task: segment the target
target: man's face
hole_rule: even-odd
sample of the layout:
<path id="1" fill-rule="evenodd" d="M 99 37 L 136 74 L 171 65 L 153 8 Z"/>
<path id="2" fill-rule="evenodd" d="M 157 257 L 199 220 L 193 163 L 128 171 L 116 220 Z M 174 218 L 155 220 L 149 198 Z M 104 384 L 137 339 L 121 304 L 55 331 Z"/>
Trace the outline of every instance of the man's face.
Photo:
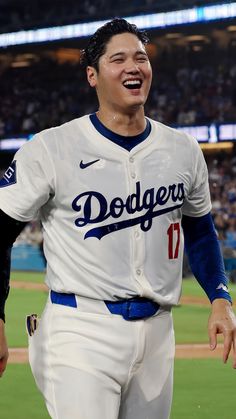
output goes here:
<path id="1" fill-rule="evenodd" d="M 88 67 L 87 72 L 88 78 L 90 85 L 96 88 L 100 106 L 100 108 L 104 107 L 123 112 L 138 108 L 146 102 L 150 87 L 152 78 L 152 69 L 145 49 L 142 43 L 135 35 L 128 33 L 124 33 L 113 36 L 108 43 L 105 52 L 99 59 L 99 69 L 98 74 L 93 67 Z"/>

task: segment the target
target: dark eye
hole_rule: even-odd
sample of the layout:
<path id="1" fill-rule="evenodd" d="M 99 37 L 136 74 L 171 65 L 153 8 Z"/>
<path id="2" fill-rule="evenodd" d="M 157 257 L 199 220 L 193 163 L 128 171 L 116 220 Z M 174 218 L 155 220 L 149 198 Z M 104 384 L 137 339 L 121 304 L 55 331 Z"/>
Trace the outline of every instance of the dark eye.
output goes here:
<path id="1" fill-rule="evenodd" d="M 140 56 L 142 57 L 138 57 L 137 60 L 139 62 L 145 62 L 149 59 L 145 56 Z"/>
<path id="2" fill-rule="evenodd" d="M 113 62 L 118 63 L 122 63 L 124 60 L 121 58 L 117 58 L 112 61 Z"/>

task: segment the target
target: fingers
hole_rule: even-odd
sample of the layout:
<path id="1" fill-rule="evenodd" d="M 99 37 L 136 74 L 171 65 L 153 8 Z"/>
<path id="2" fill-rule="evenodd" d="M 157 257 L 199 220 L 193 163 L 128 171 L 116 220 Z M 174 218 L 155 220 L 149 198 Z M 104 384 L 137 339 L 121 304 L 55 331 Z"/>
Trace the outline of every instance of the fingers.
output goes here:
<path id="1" fill-rule="evenodd" d="M 6 368 L 7 362 L 7 357 L 0 360 L 0 377 L 2 377 L 4 372 Z"/>
<path id="2" fill-rule="evenodd" d="M 6 368 L 9 355 L 7 348 L 4 354 L 0 359 L 0 376 L 1 378 Z"/>
<path id="3" fill-rule="evenodd" d="M 232 335 L 231 333 L 228 333 L 224 334 L 224 339 L 223 356 L 223 362 L 226 363 L 228 359 L 230 351 L 231 351 L 232 343 Z"/>
<path id="4" fill-rule="evenodd" d="M 0 379 L 2 377 L 4 372 L 6 368 L 6 367 L 7 366 L 3 367 L 0 362 Z"/>
<path id="5" fill-rule="evenodd" d="M 222 359 L 224 363 L 226 363 L 229 357 L 231 350 L 232 349 L 233 349 L 232 353 L 233 363 L 233 368 L 235 368 L 236 370 L 236 336 L 232 333 L 228 331 L 224 331 L 223 334 L 224 338 Z M 212 350 L 216 349 L 217 345 L 217 334 L 222 332 L 218 331 L 216 327 L 213 327 L 209 329 L 209 339 L 210 349 Z"/>
<path id="6" fill-rule="evenodd" d="M 210 349 L 213 350 L 217 347 L 217 330 L 215 326 L 211 326 L 209 325 L 208 333 L 209 337 L 209 339 Z"/>
<path id="7" fill-rule="evenodd" d="M 233 342 L 233 368 L 235 368 L 236 370 L 236 337 L 235 335 Z"/>
<path id="8" fill-rule="evenodd" d="M 226 329 L 224 330 L 220 330 L 220 329 L 214 322 L 213 324 L 209 324 L 209 328 L 208 332 L 209 336 L 209 342 L 210 348 L 212 351 L 216 349 L 217 345 L 217 334 L 222 333 L 223 333 L 224 338 L 223 351 L 222 359 L 224 363 L 226 363 L 229 357 L 230 352 L 232 347 L 233 347 L 233 368 L 236 368 L 236 336 L 230 331 Z"/>
<path id="9" fill-rule="evenodd" d="M 217 335 L 222 333 L 223 337 L 223 352 L 222 357 L 224 364 L 228 360 L 231 349 L 232 349 L 233 366 L 236 370 L 236 318 L 231 306 L 227 305 L 224 301 L 215 300 L 212 305 L 212 312 L 209 318 L 208 329 L 210 348 L 212 350 L 216 349 L 217 345 Z"/>
<path id="10" fill-rule="evenodd" d="M 4 323 L 0 318 L 0 377 L 2 376 L 6 368 L 8 357 L 9 356 L 7 342 L 4 330 Z"/>

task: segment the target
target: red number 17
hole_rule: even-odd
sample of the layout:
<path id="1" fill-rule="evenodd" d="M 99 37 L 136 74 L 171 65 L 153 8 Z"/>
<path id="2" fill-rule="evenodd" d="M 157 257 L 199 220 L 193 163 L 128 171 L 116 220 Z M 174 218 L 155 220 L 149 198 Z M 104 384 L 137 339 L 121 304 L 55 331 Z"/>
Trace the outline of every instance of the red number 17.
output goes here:
<path id="1" fill-rule="evenodd" d="M 174 223 L 170 225 L 167 231 L 168 237 L 168 251 L 169 259 L 178 259 L 180 240 L 180 228 L 179 221 L 178 223 Z"/>

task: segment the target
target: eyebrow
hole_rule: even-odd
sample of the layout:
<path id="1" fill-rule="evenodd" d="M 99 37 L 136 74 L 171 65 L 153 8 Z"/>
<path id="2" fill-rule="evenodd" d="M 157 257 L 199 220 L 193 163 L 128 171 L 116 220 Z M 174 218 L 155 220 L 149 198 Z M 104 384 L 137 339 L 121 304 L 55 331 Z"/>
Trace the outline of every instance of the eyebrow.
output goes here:
<path id="1" fill-rule="evenodd" d="M 122 51 L 115 53 L 108 57 L 111 59 L 114 58 L 118 56 L 122 56 L 126 55 L 126 53 Z M 135 56 L 140 55 L 148 56 L 147 55 L 147 53 L 146 52 L 142 50 L 139 50 L 135 52 Z"/>

